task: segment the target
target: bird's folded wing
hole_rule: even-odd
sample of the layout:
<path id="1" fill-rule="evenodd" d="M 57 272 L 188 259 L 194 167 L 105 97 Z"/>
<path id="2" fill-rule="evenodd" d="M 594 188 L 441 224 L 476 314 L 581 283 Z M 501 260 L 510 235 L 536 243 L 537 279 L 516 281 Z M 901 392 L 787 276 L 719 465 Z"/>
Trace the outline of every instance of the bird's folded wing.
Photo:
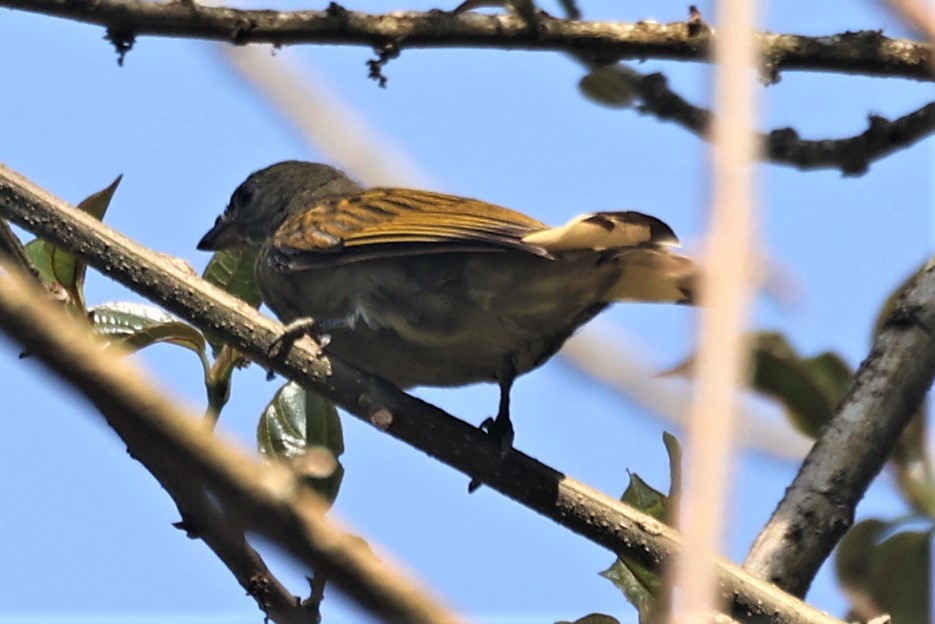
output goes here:
<path id="1" fill-rule="evenodd" d="M 635 211 L 594 213 L 576 217 L 563 226 L 552 228 L 524 214 L 478 200 L 425 191 L 377 188 L 350 195 L 323 199 L 287 219 L 275 234 L 272 245 L 278 259 L 283 265 L 298 269 L 321 264 L 339 264 L 383 257 L 467 251 L 486 252 L 518 250 L 549 259 L 556 253 L 580 250 L 602 251 L 637 247 L 678 245 L 678 240 L 670 228 L 659 219 Z"/>
<path id="2" fill-rule="evenodd" d="M 273 242 L 277 251 L 292 258 L 305 254 L 331 254 L 342 251 L 358 260 L 371 257 L 433 253 L 449 251 L 517 249 L 544 256 L 550 255 L 534 244 L 523 242 L 523 235 L 546 228 L 541 222 L 509 209 L 471 199 L 436 193 L 403 189 L 372 189 L 352 195 L 325 199 L 286 220 L 276 233 Z"/>

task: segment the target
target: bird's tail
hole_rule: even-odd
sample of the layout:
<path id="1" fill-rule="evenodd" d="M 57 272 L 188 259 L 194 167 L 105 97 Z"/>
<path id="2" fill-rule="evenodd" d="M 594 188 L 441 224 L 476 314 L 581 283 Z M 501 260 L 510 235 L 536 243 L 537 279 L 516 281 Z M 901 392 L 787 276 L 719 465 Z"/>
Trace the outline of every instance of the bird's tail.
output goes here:
<path id="1" fill-rule="evenodd" d="M 669 226 L 659 219 L 633 211 L 586 214 L 576 217 L 563 226 L 537 231 L 525 236 L 522 242 L 538 246 L 551 254 L 589 250 L 606 253 L 607 262 L 617 263 L 622 269 L 619 280 L 608 290 L 607 301 L 637 301 L 694 303 L 697 267 L 691 259 L 671 252 L 671 248 L 679 245 L 678 239 Z"/>

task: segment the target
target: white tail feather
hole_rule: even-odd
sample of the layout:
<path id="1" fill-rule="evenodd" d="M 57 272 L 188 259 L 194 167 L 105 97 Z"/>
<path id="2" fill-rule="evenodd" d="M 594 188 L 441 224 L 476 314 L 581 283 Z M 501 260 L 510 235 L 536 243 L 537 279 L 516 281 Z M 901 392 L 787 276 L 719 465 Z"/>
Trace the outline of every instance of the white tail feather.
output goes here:
<path id="1" fill-rule="evenodd" d="M 522 240 L 526 243 L 539 246 L 550 252 L 557 252 L 588 249 L 598 251 L 627 248 L 649 243 L 664 245 L 678 245 L 678 240 L 669 228 L 659 220 L 636 212 L 604 212 L 577 216 L 562 226 L 543 230 L 526 235 Z"/>

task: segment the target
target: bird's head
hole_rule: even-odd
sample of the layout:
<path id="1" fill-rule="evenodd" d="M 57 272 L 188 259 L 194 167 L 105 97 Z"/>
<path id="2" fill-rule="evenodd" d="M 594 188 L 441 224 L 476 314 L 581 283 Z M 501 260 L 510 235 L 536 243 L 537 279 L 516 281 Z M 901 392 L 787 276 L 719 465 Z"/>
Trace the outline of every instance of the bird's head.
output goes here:
<path id="1" fill-rule="evenodd" d="M 252 173 L 234 192 L 224 213 L 218 217 L 214 225 L 199 241 L 197 248 L 204 251 L 225 249 L 243 245 L 258 248 L 273 235 L 286 218 L 311 206 L 318 200 L 327 196 L 357 191 L 361 188 L 343 172 L 328 165 L 297 161 L 285 161 Z"/>

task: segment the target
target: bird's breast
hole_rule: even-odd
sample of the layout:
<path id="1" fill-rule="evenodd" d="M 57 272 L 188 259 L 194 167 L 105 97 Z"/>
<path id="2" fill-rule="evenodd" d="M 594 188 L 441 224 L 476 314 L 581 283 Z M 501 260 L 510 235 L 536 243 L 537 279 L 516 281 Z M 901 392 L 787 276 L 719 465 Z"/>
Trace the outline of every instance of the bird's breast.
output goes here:
<path id="1" fill-rule="evenodd" d="M 400 386 L 431 385 L 448 386 L 495 380 L 506 365 L 523 374 L 552 355 L 572 332 L 606 305 L 601 297 L 615 276 L 606 275 L 594 258 L 582 261 L 554 261 L 519 252 L 493 252 L 489 253 L 450 253 L 386 258 L 299 270 L 278 270 L 261 258 L 257 277 L 266 303 L 284 322 L 310 316 L 333 328 L 328 352 L 361 369 L 388 379 Z"/>

